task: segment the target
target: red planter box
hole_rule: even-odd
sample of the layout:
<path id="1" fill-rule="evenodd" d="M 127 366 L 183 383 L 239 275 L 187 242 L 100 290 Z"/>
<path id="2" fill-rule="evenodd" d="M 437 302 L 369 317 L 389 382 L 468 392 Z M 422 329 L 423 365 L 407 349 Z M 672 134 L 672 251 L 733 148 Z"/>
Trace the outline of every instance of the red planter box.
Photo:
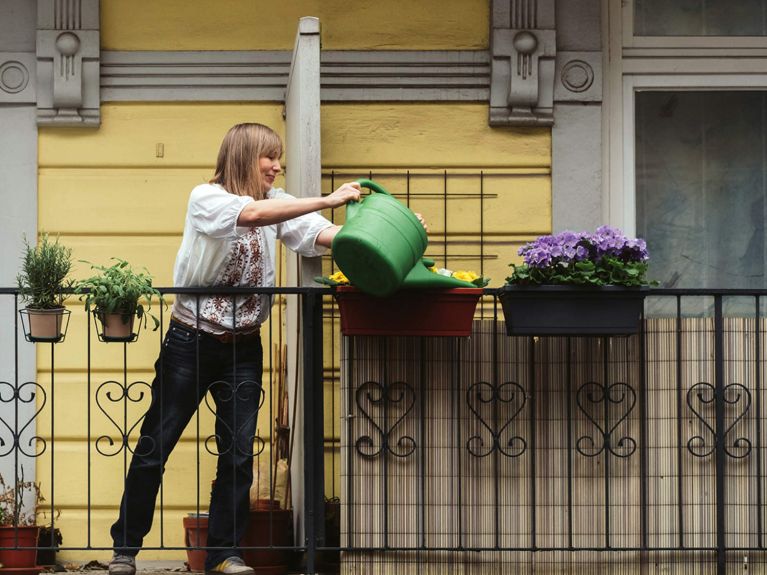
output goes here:
<path id="1" fill-rule="evenodd" d="M 463 288 L 428 290 L 401 290 L 391 296 L 384 298 L 368 295 L 351 286 L 337 286 L 335 296 L 339 307 L 341 319 L 341 330 L 344 335 L 409 336 L 471 336 L 473 318 L 477 303 L 483 292 L 482 288 Z"/>

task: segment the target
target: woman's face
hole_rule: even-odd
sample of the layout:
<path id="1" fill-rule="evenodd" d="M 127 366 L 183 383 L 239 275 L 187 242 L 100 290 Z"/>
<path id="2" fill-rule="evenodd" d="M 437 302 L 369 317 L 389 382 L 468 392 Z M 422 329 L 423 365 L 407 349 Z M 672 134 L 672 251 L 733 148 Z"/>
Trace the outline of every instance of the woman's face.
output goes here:
<path id="1" fill-rule="evenodd" d="M 262 192 L 268 192 L 273 186 L 276 176 L 281 173 L 281 165 L 278 158 L 260 157 L 258 164 L 258 168 L 261 175 L 263 184 L 265 188 Z"/>

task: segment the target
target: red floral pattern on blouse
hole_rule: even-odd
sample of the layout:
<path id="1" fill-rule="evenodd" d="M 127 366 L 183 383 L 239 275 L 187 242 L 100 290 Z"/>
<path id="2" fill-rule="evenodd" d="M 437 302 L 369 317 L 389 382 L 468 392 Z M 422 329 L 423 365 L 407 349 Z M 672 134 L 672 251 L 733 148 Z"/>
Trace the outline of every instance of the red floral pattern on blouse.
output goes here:
<path id="1" fill-rule="evenodd" d="M 263 229 L 255 227 L 231 243 L 228 257 L 216 281 L 216 286 L 239 287 L 255 287 L 263 285 L 264 271 L 263 258 L 265 254 Z M 259 325 L 258 319 L 261 313 L 262 299 L 260 295 L 247 296 L 243 302 L 243 296 L 214 295 L 203 298 L 200 315 L 202 319 L 225 329 L 232 329 L 233 302 L 237 302 L 236 321 L 236 329 L 246 331 Z"/>

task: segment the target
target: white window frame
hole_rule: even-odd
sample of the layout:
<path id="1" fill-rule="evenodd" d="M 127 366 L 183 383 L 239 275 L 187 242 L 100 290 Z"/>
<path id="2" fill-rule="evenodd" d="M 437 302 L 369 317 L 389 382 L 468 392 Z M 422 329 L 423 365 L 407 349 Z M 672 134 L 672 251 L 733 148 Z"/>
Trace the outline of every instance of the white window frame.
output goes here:
<path id="1" fill-rule="evenodd" d="M 624 46 L 631 48 L 698 48 L 702 47 L 713 48 L 764 48 L 766 36 L 652 36 L 634 37 L 634 8 L 635 0 L 622 0 L 623 7 L 622 14 L 622 28 L 624 32 Z"/>
<path id="2" fill-rule="evenodd" d="M 603 164 L 606 176 L 603 180 L 603 219 L 631 236 L 636 233 L 635 135 L 635 100 L 637 92 L 652 90 L 664 91 L 767 90 L 767 37 L 633 37 L 634 0 L 602 0 L 603 32 L 606 39 L 604 54 L 605 83 Z"/>

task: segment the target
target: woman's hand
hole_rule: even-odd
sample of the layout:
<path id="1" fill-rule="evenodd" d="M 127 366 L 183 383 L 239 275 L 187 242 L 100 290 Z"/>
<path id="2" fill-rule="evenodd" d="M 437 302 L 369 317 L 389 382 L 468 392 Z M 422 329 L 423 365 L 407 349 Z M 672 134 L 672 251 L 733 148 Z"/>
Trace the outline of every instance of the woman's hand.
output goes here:
<path id="1" fill-rule="evenodd" d="M 349 182 L 342 185 L 332 193 L 326 197 L 327 207 L 334 208 L 347 204 L 348 202 L 360 200 L 360 184 L 357 182 Z"/>

